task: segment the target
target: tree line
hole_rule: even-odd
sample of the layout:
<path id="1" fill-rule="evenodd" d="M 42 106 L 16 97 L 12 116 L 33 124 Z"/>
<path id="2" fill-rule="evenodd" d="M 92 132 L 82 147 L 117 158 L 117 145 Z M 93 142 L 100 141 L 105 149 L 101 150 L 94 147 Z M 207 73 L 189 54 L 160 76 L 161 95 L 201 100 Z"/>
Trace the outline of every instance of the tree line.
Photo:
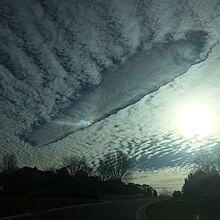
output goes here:
<path id="1" fill-rule="evenodd" d="M 219 189 L 220 183 L 220 152 L 215 152 L 215 154 L 207 153 L 206 154 L 202 153 L 198 154 L 194 161 L 194 168 L 193 172 L 189 173 L 187 177 L 185 178 L 184 183 L 182 189 L 182 191 L 174 191 L 173 196 L 174 197 L 182 197 L 187 198 L 220 200 L 220 187 Z"/>
<path id="2" fill-rule="evenodd" d="M 7 154 L 3 155 L 0 165 L 0 194 L 15 195 L 27 195 L 68 196 L 92 198 L 96 198 L 101 194 L 132 195 L 142 197 L 157 197 L 157 192 L 152 187 L 146 184 L 141 185 L 139 184 L 129 183 L 132 175 L 131 159 L 126 154 L 121 151 L 118 151 L 114 154 L 107 154 L 102 158 L 100 159 L 98 168 L 94 171 L 85 158 L 78 158 L 75 156 L 64 157 L 60 166 L 58 167 L 52 167 L 44 171 L 40 170 L 36 167 L 32 168 L 26 167 L 19 168 L 16 156 L 12 154 Z"/>

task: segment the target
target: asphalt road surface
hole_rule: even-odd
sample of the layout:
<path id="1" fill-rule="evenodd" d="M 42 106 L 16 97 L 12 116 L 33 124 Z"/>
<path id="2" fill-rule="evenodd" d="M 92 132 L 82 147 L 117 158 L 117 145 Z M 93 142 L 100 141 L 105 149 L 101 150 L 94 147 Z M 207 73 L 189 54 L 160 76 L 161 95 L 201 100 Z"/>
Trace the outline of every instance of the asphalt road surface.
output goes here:
<path id="1" fill-rule="evenodd" d="M 111 202 L 98 203 L 94 204 L 84 205 L 72 207 L 67 207 L 63 208 L 46 210 L 39 213 L 28 213 L 24 215 L 11 218 L 6 218 L 8 219 L 31 220 L 51 220 L 49 219 L 56 220 L 147 220 L 144 216 L 144 209 L 145 205 L 156 202 L 161 200 L 154 198 L 149 199 L 145 199 L 131 200 Z"/>

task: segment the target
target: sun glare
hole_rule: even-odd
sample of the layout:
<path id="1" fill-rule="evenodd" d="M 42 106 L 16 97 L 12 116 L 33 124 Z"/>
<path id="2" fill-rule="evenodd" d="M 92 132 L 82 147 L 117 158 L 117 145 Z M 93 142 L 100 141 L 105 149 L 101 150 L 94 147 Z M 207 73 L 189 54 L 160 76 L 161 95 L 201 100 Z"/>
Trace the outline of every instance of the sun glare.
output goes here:
<path id="1" fill-rule="evenodd" d="M 191 137 L 198 136 L 203 137 L 208 135 L 213 131 L 214 127 L 214 121 L 212 113 L 208 109 L 203 106 L 195 105 L 190 105 L 183 109 L 180 113 L 178 117 L 178 131 L 183 135 L 187 137 Z"/>

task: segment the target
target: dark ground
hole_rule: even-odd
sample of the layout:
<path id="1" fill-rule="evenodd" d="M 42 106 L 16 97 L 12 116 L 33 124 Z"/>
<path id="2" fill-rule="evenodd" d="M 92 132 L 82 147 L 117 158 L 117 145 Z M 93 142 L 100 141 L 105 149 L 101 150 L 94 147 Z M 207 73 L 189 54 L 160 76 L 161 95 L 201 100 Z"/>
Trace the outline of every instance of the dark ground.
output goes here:
<path id="1" fill-rule="evenodd" d="M 52 208 L 67 206 L 71 206 L 79 204 L 83 204 L 97 202 L 97 200 L 87 199 L 68 198 L 56 197 L 26 197 L 6 196 L 0 196 L 0 217 L 30 212 L 37 212 L 41 210 Z"/>
<path id="2" fill-rule="evenodd" d="M 206 200 L 176 200 L 172 199 L 170 200 L 151 205 L 146 208 L 146 213 L 149 219 L 150 220 L 219 220 L 220 218 L 220 201 Z"/>
<path id="3" fill-rule="evenodd" d="M 135 220 L 136 212 L 138 208 L 146 204 L 149 204 L 153 202 L 160 201 L 158 198 L 153 198 L 149 199 L 136 199 L 120 201 L 109 202 L 105 202 L 80 206 L 63 208 L 54 210 L 47 210 L 29 214 L 11 219 L 29 220 L 46 220 L 50 219 L 57 220 L 55 219 L 72 220 L 128 220 Z M 139 219 L 142 220 L 142 218 Z"/>

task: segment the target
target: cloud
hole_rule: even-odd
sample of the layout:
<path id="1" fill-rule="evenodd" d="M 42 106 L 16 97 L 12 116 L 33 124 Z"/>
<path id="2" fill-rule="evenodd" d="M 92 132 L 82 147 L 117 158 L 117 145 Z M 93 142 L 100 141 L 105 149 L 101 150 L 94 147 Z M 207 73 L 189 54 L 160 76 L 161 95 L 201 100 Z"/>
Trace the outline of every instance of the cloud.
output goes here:
<path id="1" fill-rule="evenodd" d="M 219 115 L 219 104 L 218 100 L 219 88 L 219 47 L 216 43 L 219 32 L 219 6 L 216 1 L 188 1 L 184 4 L 179 1 L 153 1 L 149 4 L 145 0 L 129 1 L 105 1 L 99 0 L 90 2 L 84 1 L 79 4 L 70 0 L 66 0 L 65 4 L 58 1 L 24 1 L 2 0 L 0 4 L 0 23 L 1 27 L 0 42 L 0 155 L 10 152 L 15 152 L 23 165 L 31 165 L 35 164 L 40 167 L 58 164 L 63 156 L 73 154 L 86 156 L 91 164 L 97 165 L 100 157 L 107 153 L 122 149 L 132 156 L 137 168 L 145 169 L 150 168 L 160 169 L 164 167 L 185 165 L 188 161 L 188 157 L 201 148 L 213 149 L 218 147 L 219 141 L 219 136 L 198 142 L 182 139 L 176 135 L 174 121 L 175 112 L 185 103 L 193 97 L 201 97 Z M 79 100 L 82 95 L 82 90 L 97 86 L 105 78 L 104 74 L 113 72 L 130 61 L 135 54 L 153 48 L 157 44 L 174 42 L 184 38 L 185 32 L 203 30 L 209 32 L 209 38 L 203 56 L 207 55 L 212 46 L 212 52 L 203 63 L 191 67 L 187 73 L 167 85 L 162 87 L 156 92 L 146 96 L 137 103 L 126 108 L 82 130 L 78 131 L 55 143 L 44 147 L 34 147 L 27 142 L 27 137 L 32 130 L 62 114 L 69 107 Z M 167 65 L 163 58 L 166 52 L 162 51 L 163 56 L 158 57 Z M 127 87 L 122 83 L 118 88 L 122 89 Z M 52 125 L 53 133 L 58 132 Z M 161 64 L 161 74 L 165 70 Z M 125 73 L 130 71 L 124 67 Z M 148 55 L 140 57 L 144 59 Z M 40 136 L 42 139 L 46 134 Z"/>
<path id="2" fill-rule="evenodd" d="M 102 80 L 99 85 L 82 91 L 81 96 L 74 104 L 68 107 L 68 109 L 62 112 L 62 116 L 49 121 L 48 124 L 45 123 L 37 129 L 34 130 L 30 136 L 30 140 L 40 146 L 54 142 L 81 128 L 85 127 L 81 121 L 85 121 L 96 122 L 110 115 L 115 113 L 121 109 L 134 103 L 146 95 L 155 91 L 162 86 L 187 71 L 190 66 L 198 61 L 204 46 L 199 44 L 200 48 L 190 40 L 181 39 L 173 42 L 161 44 L 147 52 L 145 51 L 138 53 L 124 63 L 120 65 L 118 69 L 114 71 L 110 71 L 102 75 Z M 193 32 L 194 35 L 206 36 L 205 32 Z M 48 140 L 40 136 L 48 136 Z M 70 123 L 75 126 L 70 127 Z M 192 31 L 188 35 L 192 35 Z"/>

